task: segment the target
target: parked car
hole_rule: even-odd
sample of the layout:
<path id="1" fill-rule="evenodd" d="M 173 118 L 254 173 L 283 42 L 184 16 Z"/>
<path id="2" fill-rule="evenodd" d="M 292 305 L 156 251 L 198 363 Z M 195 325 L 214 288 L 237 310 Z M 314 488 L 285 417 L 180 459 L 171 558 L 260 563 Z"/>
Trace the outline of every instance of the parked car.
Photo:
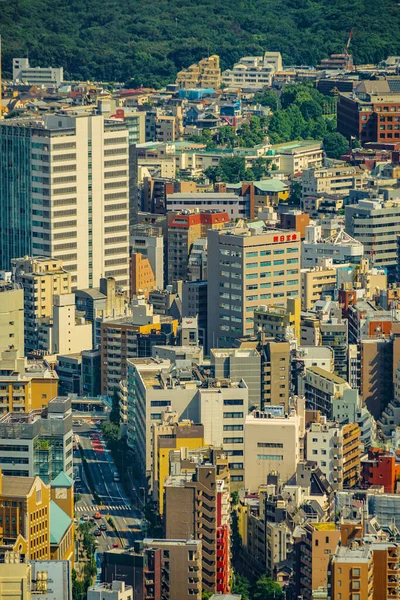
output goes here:
<path id="1" fill-rule="evenodd" d="M 94 514 L 94 519 L 101 519 L 101 513 L 97 511 Z"/>
<path id="2" fill-rule="evenodd" d="M 101 536 L 102 534 L 100 530 L 101 529 L 98 529 L 94 531 L 94 535 L 97 537 Z"/>
<path id="3" fill-rule="evenodd" d="M 120 545 L 116 542 L 114 543 L 113 544 L 113 548 L 118 548 L 119 546 Z"/>
<path id="4" fill-rule="evenodd" d="M 103 531 L 107 531 L 107 527 L 106 524 L 101 524 L 99 527 L 100 530 Z"/>

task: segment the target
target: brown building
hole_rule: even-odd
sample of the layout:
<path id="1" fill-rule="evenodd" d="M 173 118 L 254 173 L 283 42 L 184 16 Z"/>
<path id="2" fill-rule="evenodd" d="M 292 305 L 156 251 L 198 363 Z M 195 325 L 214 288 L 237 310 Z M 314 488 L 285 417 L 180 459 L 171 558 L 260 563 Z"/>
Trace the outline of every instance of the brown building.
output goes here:
<path id="1" fill-rule="evenodd" d="M 215 593 L 225 593 L 229 592 L 230 568 L 230 506 L 229 502 L 230 490 L 230 477 L 228 467 L 228 457 L 220 450 L 210 450 L 209 461 L 197 466 L 194 475 L 181 475 L 169 478 L 165 484 L 165 503 L 164 515 L 165 537 L 173 539 L 187 539 L 191 537 L 202 540 L 202 569 L 203 591 Z"/>
<path id="2" fill-rule="evenodd" d="M 180 213 L 176 214 L 169 224 L 168 229 L 168 283 L 180 280 L 187 280 L 188 261 L 190 252 L 193 244 L 197 239 L 207 237 L 207 231 L 210 229 L 221 229 L 225 223 L 229 223 L 229 217 L 227 212 L 212 211 L 202 212 L 195 212 L 183 211 Z"/>
<path id="3" fill-rule="evenodd" d="M 120 548 L 106 551 L 103 555 L 102 570 L 102 581 L 111 583 L 115 580 L 123 580 L 126 584 L 133 587 L 134 596 L 134 600 L 162 600 L 161 589 L 161 584 L 162 572 L 161 568 L 162 562 L 162 550 L 159 548 L 145 548 L 142 542 L 136 542 L 133 548 L 128 550 Z"/>
<path id="4" fill-rule="evenodd" d="M 309 522 L 303 526 L 304 533 L 296 553 L 297 570 L 297 588 L 296 593 L 303 596 L 304 600 L 311 600 L 313 596 L 313 592 L 317 590 L 321 587 L 327 587 L 328 577 L 328 566 L 331 556 L 335 553 L 340 536 L 340 531 L 336 529 L 334 522 L 313 523 Z"/>
<path id="5" fill-rule="evenodd" d="M 371 339 L 365 339 L 361 341 L 361 378 L 360 393 L 367 408 L 375 418 L 379 418 L 388 401 L 393 398 L 393 379 L 394 375 L 393 366 L 394 361 L 393 352 L 393 340 L 386 337 Z"/>
<path id="6" fill-rule="evenodd" d="M 191 539 L 187 540 L 153 539 L 144 539 L 143 544 L 146 549 L 159 549 L 161 552 L 161 558 L 162 570 L 161 581 L 162 597 L 174 600 L 201 600 L 202 594 L 202 541 Z"/>
<path id="7" fill-rule="evenodd" d="M 131 255 L 130 260 L 130 297 L 140 294 L 148 298 L 150 292 L 157 287 L 155 278 L 149 259 L 140 253 L 136 252 Z"/>
<path id="8" fill-rule="evenodd" d="M 348 547 L 344 546 L 337 548 L 330 567 L 331 600 L 353 600 L 356 598 L 359 600 L 374 600 L 376 597 L 374 593 L 374 554 L 370 546 L 361 546 Z M 384 598 L 389 597 L 385 595 Z"/>
<path id="9" fill-rule="evenodd" d="M 271 405 L 283 405 L 285 409 L 287 413 L 289 406 L 290 382 L 290 367 L 291 363 L 290 358 L 291 355 L 289 342 L 281 342 L 270 340 L 260 347 L 261 359 L 261 407 L 263 411 Z"/>
<path id="10" fill-rule="evenodd" d="M 280 213 L 280 227 L 283 229 L 291 230 L 299 232 L 301 239 L 305 239 L 305 229 L 310 223 L 310 215 L 302 212 L 298 210 L 293 210 L 285 213 Z"/>
<path id="11" fill-rule="evenodd" d="M 398 88 L 400 79 L 396 76 L 380 80 L 367 80 L 360 83 L 353 92 L 340 93 L 337 110 L 337 121 L 338 131 L 349 138 L 353 136 L 363 142 L 394 142 L 400 139 L 400 95 Z"/>

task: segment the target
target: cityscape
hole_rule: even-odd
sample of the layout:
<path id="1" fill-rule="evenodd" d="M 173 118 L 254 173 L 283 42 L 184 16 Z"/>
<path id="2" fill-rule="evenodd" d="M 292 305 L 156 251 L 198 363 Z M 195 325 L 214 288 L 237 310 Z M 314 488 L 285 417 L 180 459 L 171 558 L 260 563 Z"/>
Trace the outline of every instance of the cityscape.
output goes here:
<path id="1" fill-rule="evenodd" d="M 0 600 L 163 600 L 400 600 L 400 55 L 361 63 L 356 24 L 342 35 L 342 47 L 308 65 L 287 63 L 287 51 L 269 50 L 233 58 L 227 69 L 227 55 L 204 51 L 198 60 L 147 85 L 133 76 L 126 82 L 71 77 L 71 66 L 10 55 L 9 37 L 0 36 Z"/>

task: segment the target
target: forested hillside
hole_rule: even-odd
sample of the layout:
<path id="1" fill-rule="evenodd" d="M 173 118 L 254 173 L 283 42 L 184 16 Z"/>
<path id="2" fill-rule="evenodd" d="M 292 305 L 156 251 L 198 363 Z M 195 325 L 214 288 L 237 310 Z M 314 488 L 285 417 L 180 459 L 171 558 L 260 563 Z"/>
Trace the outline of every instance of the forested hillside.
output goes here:
<path id="1" fill-rule="evenodd" d="M 400 4 L 394 0 L 80 0 L 0 0 L 0 32 L 3 37 L 3 70 L 10 74 L 12 57 L 29 56 L 32 65 L 63 66 L 67 78 L 124 81 L 137 86 L 148 85 L 158 86 L 174 80 L 177 71 L 210 53 L 217 53 L 221 56 L 223 69 L 230 66 L 243 55 L 261 53 L 265 50 L 281 51 L 285 64 L 314 64 L 334 51 L 343 51 L 350 28 L 355 27 L 351 50 L 357 62 L 376 62 L 391 54 L 400 54 Z"/>

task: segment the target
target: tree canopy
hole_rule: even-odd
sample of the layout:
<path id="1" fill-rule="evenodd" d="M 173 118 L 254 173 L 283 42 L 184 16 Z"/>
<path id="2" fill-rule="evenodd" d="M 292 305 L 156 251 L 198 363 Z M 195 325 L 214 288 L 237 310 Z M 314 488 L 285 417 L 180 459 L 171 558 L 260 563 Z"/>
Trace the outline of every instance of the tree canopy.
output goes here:
<path id="1" fill-rule="evenodd" d="M 389 55 L 400 54 L 400 8 L 397 2 L 385 0 L 278 0 L 271 2 L 256 0 L 227 3 L 223 0 L 205 0 L 201 3 L 190 0 L 158 0 L 152 3 L 145 0 L 130 0 L 126 2 L 95 0 L 19 0 L 15 2 L 2 2 L 0 25 L 0 33 L 3 37 L 3 74 L 11 73 L 13 57 L 29 56 L 32 66 L 64 66 L 66 78 L 75 79 L 132 82 L 134 86 L 159 86 L 174 80 L 177 72 L 213 52 L 220 55 L 222 69 L 229 68 L 243 56 L 261 54 L 265 51 L 281 51 L 285 65 L 315 64 L 333 52 L 343 52 L 349 30 L 354 26 L 351 50 L 357 63 L 379 62 Z"/>
<path id="2" fill-rule="evenodd" d="M 323 143 L 327 156 L 331 158 L 338 159 L 348 150 L 349 146 L 348 140 L 341 134 L 337 132 L 333 132 L 326 135 L 323 139 Z"/>

